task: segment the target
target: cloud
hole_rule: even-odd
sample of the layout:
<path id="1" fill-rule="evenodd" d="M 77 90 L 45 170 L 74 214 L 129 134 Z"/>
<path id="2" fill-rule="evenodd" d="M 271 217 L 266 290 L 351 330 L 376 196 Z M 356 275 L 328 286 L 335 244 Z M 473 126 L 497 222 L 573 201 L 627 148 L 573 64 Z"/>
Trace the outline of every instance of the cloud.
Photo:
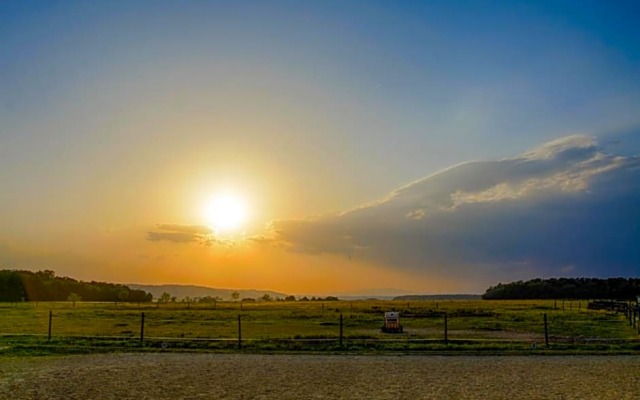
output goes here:
<path id="1" fill-rule="evenodd" d="M 277 239 L 263 235 L 255 235 L 247 238 L 246 240 L 250 242 L 262 245 L 267 245 L 275 247 L 281 247 L 281 242 Z"/>
<path id="2" fill-rule="evenodd" d="M 195 243 L 209 245 L 215 240 L 212 237 L 213 231 L 209 228 L 205 226 L 195 225 L 160 224 L 156 228 L 161 231 L 151 231 L 147 233 L 147 240 L 156 242 L 159 241 L 167 241 L 175 243 Z"/>
<path id="3" fill-rule="evenodd" d="M 200 235 L 190 234 L 191 233 L 169 232 L 148 232 L 147 240 L 152 241 L 168 241 L 176 243 L 183 243 L 200 242 L 201 238 Z"/>
<path id="4" fill-rule="evenodd" d="M 488 281 L 567 273 L 602 276 L 637 274 L 640 263 L 640 179 L 640 157 L 606 153 L 591 136 L 576 135 L 556 140 L 512 158 L 464 163 L 426 177 L 394 191 L 384 198 L 341 213 L 300 220 L 283 220 L 273 222 L 274 238 L 292 251 L 314 254 L 333 253 L 363 258 L 395 267 L 445 276 L 460 276 Z"/>
<path id="5" fill-rule="evenodd" d="M 188 225 L 166 224 L 161 224 L 156 227 L 161 230 L 192 234 L 206 235 L 214 233 L 212 229 L 206 226 L 200 225 Z"/>
<path id="6" fill-rule="evenodd" d="M 159 224 L 156 231 L 151 231 L 147 232 L 147 240 L 153 242 L 159 242 L 164 241 L 179 244 L 194 244 L 206 246 L 217 245 L 229 248 L 238 247 L 242 241 L 222 238 L 217 238 L 213 230 L 207 226 L 199 225 L 162 224 L 161 224 Z"/>

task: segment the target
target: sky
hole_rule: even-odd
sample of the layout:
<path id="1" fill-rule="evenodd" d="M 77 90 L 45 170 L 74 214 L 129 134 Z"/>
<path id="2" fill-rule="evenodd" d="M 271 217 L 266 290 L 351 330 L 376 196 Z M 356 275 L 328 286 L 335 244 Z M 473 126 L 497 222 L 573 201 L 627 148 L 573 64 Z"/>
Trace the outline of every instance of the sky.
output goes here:
<path id="1" fill-rule="evenodd" d="M 78 279 L 134 283 L 182 283 L 217 287 L 270 289 L 290 293 L 480 293 L 499 282 L 554 276 L 637 276 L 640 271 L 640 167 L 640 5 L 634 1 L 399 1 L 58 1 L 0 0 L 0 268 L 55 271 Z M 231 196 L 245 217 L 232 230 L 221 229 L 206 211 L 222 196 Z"/>

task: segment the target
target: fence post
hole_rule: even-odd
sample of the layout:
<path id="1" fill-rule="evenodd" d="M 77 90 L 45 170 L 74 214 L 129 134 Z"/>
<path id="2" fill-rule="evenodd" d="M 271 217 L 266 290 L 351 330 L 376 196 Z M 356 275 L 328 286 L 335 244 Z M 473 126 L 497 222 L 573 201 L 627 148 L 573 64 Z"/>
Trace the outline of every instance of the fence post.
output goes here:
<path id="1" fill-rule="evenodd" d="M 237 318 L 238 324 L 238 349 L 241 350 L 242 348 L 242 334 L 241 321 L 241 317 L 239 314 Z"/>
<path id="2" fill-rule="evenodd" d="M 444 343 L 447 344 L 448 344 L 448 316 L 446 312 L 444 314 Z"/>
<path id="3" fill-rule="evenodd" d="M 51 309 L 49 313 L 48 330 L 48 341 L 51 341 L 52 329 L 52 312 Z"/>
<path id="4" fill-rule="evenodd" d="M 549 345 L 548 328 L 547 313 L 543 314 L 544 322 L 544 333 L 545 343 L 546 347 L 549 347 Z"/>
<path id="5" fill-rule="evenodd" d="M 340 346 L 341 348 L 343 345 L 343 314 L 340 314 L 340 336 L 339 340 Z"/>
<path id="6" fill-rule="evenodd" d="M 145 314 L 143 311 L 141 314 L 140 333 L 140 346 L 143 347 L 144 335 L 145 316 Z"/>

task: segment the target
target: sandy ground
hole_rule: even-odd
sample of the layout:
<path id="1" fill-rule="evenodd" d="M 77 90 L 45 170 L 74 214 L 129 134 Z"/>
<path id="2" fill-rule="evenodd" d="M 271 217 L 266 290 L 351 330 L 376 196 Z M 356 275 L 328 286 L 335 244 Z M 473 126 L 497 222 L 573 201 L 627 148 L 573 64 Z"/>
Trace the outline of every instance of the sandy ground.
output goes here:
<path id="1" fill-rule="evenodd" d="M 152 354 L 119 354 L 32 358 L 14 358 L 0 357 L 0 400 L 38 399 L 172 399 L 477 399 L 595 399 L 640 399 L 640 356 L 566 356 L 530 357 L 510 356 L 505 357 L 433 356 L 359 356 L 191 354 L 156 353 Z"/>

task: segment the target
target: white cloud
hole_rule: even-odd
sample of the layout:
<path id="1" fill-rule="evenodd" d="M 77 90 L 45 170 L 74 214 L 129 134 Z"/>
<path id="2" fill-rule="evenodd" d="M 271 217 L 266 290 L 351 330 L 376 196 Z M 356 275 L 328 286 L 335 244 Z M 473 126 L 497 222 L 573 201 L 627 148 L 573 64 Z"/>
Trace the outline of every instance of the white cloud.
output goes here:
<path id="1" fill-rule="evenodd" d="M 605 153 L 593 137 L 576 135 L 554 141 L 515 157 L 500 160 L 465 163 L 429 176 L 396 190 L 384 198 L 339 214 L 324 216 L 313 219 L 274 221 L 275 237 L 293 251 L 316 254 L 333 253 L 366 258 L 397 267 L 428 271 L 435 274 L 450 275 L 462 274 L 493 279 L 562 273 L 567 265 L 575 266 L 570 273 L 595 275 L 629 274 L 640 266 L 640 250 L 635 250 L 640 234 L 640 213 L 637 209 L 640 202 L 640 157 L 623 157 Z"/>

